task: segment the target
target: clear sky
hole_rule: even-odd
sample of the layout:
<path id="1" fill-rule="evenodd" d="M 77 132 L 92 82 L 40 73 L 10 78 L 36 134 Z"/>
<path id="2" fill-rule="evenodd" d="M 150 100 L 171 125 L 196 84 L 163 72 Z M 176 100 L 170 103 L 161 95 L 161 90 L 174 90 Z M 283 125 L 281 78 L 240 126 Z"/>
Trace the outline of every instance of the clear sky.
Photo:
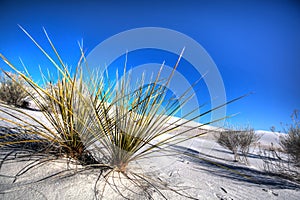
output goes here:
<path id="1" fill-rule="evenodd" d="M 111 36 L 126 30 L 141 27 L 162 27 L 172 29 L 188 35 L 202 45 L 217 65 L 223 79 L 225 86 L 227 98 L 231 99 L 249 92 L 255 93 L 227 107 L 228 114 L 241 113 L 228 121 L 235 124 L 240 125 L 249 124 L 255 128 L 268 130 L 273 124 L 280 129 L 280 122 L 286 123 L 290 121 L 290 115 L 294 109 L 300 109 L 300 17 L 300 2 L 289 0 L 278 1 L 274 0 L 266 1 L 262 0 L 244 1 L 209 0 L 205 1 L 157 1 L 75 1 L 19 1 L 1 0 L 0 5 L 0 52 L 16 64 L 20 63 L 17 59 L 21 58 L 34 76 L 39 73 L 37 69 L 38 65 L 47 68 L 50 64 L 17 25 L 22 25 L 42 46 L 47 46 L 47 41 L 42 30 L 44 26 L 64 59 L 70 66 L 76 64 L 80 54 L 77 42 L 83 39 L 85 50 L 90 51 L 101 42 Z M 132 65 L 144 57 L 132 55 L 131 59 Z M 174 58 L 170 55 L 161 53 L 165 58 L 160 57 L 157 62 Z M 192 72 L 182 70 L 187 77 L 193 77 Z M 4 63 L 0 61 L 0 67 L 6 68 Z M 150 53 L 157 55 L 155 51 Z"/>

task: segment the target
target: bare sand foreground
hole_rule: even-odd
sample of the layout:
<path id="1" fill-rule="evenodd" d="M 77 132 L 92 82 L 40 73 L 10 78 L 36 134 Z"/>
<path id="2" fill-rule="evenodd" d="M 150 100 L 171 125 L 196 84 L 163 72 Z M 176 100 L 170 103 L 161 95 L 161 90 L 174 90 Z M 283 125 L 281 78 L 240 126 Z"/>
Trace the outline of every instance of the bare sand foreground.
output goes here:
<path id="1" fill-rule="evenodd" d="M 148 178 L 153 182 L 163 183 L 158 186 L 160 190 L 166 199 L 187 199 L 189 195 L 195 199 L 214 199 L 218 200 L 243 199 L 300 199 L 300 186 L 297 184 L 282 178 L 274 176 L 270 176 L 263 171 L 263 163 L 261 157 L 258 156 L 259 147 L 252 147 L 249 157 L 249 165 L 238 163 L 232 161 L 233 157 L 230 152 L 217 144 L 212 136 L 203 136 L 173 147 L 183 152 L 188 152 L 194 156 L 190 157 L 181 154 L 173 155 L 156 157 L 139 160 L 129 166 L 130 171 L 137 173 Z M 90 200 L 100 198 L 109 200 L 122 199 L 126 197 L 129 199 L 150 199 L 144 195 L 146 190 L 154 199 L 164 199 L 158 192 L 146 184 L 138 187 L 133 184 L 121 174 L 115 173 L 108 176 L 106 182 L 101 177 L 96 186 L 95 184 L 100 173 L 99 169 L 82 170 L 82 167 L 69 164 L 64 160 L 58 160 L 46 163 L 37 167 L 30 168 L 16 179 L 14 176 L 25 166 L 31 163 L 31 160 L 27 159 L 17 162 L 4 162 L 1 168 L 0 175 L 0 199 L 47 199 L 51 200 L 58 199 L 67 199 Z M 266 131 L 264 135 L 261 139 L 261 144 L 266 146 L 277 141 L 280 136 Z M 40 112 L 28 111 L 35 115 L 40 115 Z M 55 176 L 43 180 L 43 178 L 51 175 Z M 1 121 L 0 126 L 5 125 L 5 122 Z M 258 134 L 263 134 L 261 130 Z M 180 192 L 183 196 L 176 193 Z"/>

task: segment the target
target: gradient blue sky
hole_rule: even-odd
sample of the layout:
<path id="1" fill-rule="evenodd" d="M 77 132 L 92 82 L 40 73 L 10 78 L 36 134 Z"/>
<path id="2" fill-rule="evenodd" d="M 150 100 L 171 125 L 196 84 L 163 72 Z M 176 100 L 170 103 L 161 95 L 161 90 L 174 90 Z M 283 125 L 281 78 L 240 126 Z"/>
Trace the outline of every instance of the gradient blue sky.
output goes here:
<path id="1" fill-rule="evenodd" d="M 41 27 L 45 27 L 65 61 L 70 65 L 75 65 L 80 55 L 77 42 L 83 39 L 85 48 L 89 53 L 100 42 L 117 33 L 134 28 L 151 26 L 169 28 L 183 33 L 194 39 L 204 47 L 216 64 L 223 78 L 228 99 L 234 98 L 249 92 L 255 92 L 252 95 L 228 106 L 228 114 L 241 113 L 228 121 L 240 125 L 249 124 L 256 129 L 263 129 L 267 130 L 274 125 L 280 129 L 280 122 L 290 122 L 290 115 L 294 109 L 300 108 L 300 17 L 300 3 L 291 0 L 279 1 L 228 1 L 224 0 L 190 1 L 109 1 L 105 2 L 101 1 L 17 1 L 1 0 L 0 5 L 0 52 L 17 65 L 20 56 L 33 74 L 38 73 L 37 68 L 39 64 L 44 68 L 49 67 L 49 63 L 27 37 L 19 28 L 17 24 L 21 25 L 43 45 L 48 46 Z M 7 69 L 3 62 L 0 62 L 0 67 Z M 168 60 L 170 55 L 166 54 L 164 60 Z M 193 76 L 187 71 L 185 76 Z"/>

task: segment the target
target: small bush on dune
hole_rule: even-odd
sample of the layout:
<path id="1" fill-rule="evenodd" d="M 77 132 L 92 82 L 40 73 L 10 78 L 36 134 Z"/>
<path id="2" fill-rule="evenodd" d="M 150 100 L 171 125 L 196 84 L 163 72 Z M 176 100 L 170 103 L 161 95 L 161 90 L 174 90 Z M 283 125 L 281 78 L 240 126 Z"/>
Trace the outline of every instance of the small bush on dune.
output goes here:
<path id="1" fill-rule="evenodd" d="M 295 110 L 292 115 L 292 123 L 286 126 L 283 131 L 287 134 L 282 136 L 280 140 L 281 149 L 277 149 L 273 148 L 273 144 L 269 149 L 263 151 L 262 160 L 263 158 L 264 163 L 263 167 L 265 171 L 274 174 L 296 181 L 300 182 L 300 122 L 298 117 L 299 111 Z M 275 132 L 275 128 L 272 128 L 272 131 Z"/>
<path id="2" fill-rule="evenodd" d="M 280 143 L 284 151 L 290 156 L 292 161 L 296 166 L 300 167 L 300 121 L 298 117 L 299 113 L 299 111 L 295 110 L 292 115 L 292 124 L 288 125 L 288 126 L 285 130 L 285 131 L 287 134 L 287 136 L 286 137 L 282 137 Z"/>
<path id="3" fill-rule="evenodd" d="M 248 163 L 247 156 L 248 155 L 250 146 L 258 141 L 260 137 L 257 136 L 252 128 L 246 127 L 248 128 L 232 129 L 222 131 L 216 135 L 217 142 L 222 146 L 230 150 L 234 155 L 234 161 L 243 161 L 247 163 Z M 239 156 L 241 155 L 242 157 Z"/>
<path id="4" fill-rule="evenodd" d="M 260 152 L 260 156 L 263 161 L 263 165 L 262 166 L 263 170 L 270 174 L 275 175 L 286 178 L 290 180 L 296 181 L 300 182 L 300 168 L 294 164 L 290 157 L 284 152 L 279 148 L 275 148 L 273 144 L 271 144 L 269 148 L 261 149 Z"/>
<path id="5" fill-rule="evenodd" d="M 10 105 L 13 105 L 19 107 L 25 107 L 25 108 L 29 106 L 28 98 L 29 96 L 27 92 L 23 88 L 25 84 L 25 81 L 16 74 L 11 73 L 7 72 L 4 71 L 2 75 L 0 77 L 0 100 L 1 100 Z"/>

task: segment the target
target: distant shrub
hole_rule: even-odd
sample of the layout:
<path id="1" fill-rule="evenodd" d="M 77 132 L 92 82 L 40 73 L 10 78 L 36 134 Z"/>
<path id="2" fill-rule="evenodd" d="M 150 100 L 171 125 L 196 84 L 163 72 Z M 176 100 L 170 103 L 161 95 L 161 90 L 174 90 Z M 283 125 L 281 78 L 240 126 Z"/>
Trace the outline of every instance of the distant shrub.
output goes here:
<path id="1" fill-rule="evenodd" d="M 263 162 L 263 170 L 267 172 L 268 173 L 272 174 L 289 179 L 290 180 L 296 181 L 300 182 L 300 168 L 294 165 L 291 159 L 286 153 L 282 152 L 282 148 L 276 148 L 272 142 L 269 148 L 260 149 L 259 154 Z"/>
<path id="2" fill-rule="evenodd" d="M 243 161 L 247 163 L 248 163 L 247 156 L 248 155 L 250 146 L 255 143 L 260 139 L 260 137 L 256 135 L 253 129 L 246 127 L 248 128 L 234 129 L 230 129 L 223 131 L 216 135 L 217 143 L 226 148 L 230 150 L 234 155 L 234 161 Z"/>
<path id="3" fill-rule="evenodd" d="M 23 107 L 27 108 L 29 105 L 29 100 L 28 102 L 29 94 L 24 90 L 25 84 L 26 86 L 25 81 L 21 79 L 18 75 L 6 72 L 4 72 L 0 77 L 0 99 L 10 105 L 18 106 L 19 107 Z"/>
<path id="4" fill-rule="evenodd" d="M 280 144 L 285 152 L 289 155 L 291 160 L 296 166 L 300 167 L 300 121 L 298 118 L 299 111 L 297 110 L 295 110 L 292 115 L 291 117 L 292 119 L 292 124 L 288 125 L 284 132 L 288 133 L 286 137 L 282 137 L 280 141 Z"/>
<path id="5" fill-rule="evenodd" d="M 281 148 L 275 148 L 273 144 L 268 148 L 260 151 L 260 155 L 263 161 L 263 169 L 267 172 L 273 174 L 295 181 L 300 182 L 300 126 L 300 122 L 298 117 L 299 111 L 295 110 L 291 116 L 292 120 L 292 124 L 286 126 L 283 130 L 286 134 L 282 134 L 280 138 L 280 142 Z M 271 127 L 271 131 L 276 132 L 275 127 Z"/>

